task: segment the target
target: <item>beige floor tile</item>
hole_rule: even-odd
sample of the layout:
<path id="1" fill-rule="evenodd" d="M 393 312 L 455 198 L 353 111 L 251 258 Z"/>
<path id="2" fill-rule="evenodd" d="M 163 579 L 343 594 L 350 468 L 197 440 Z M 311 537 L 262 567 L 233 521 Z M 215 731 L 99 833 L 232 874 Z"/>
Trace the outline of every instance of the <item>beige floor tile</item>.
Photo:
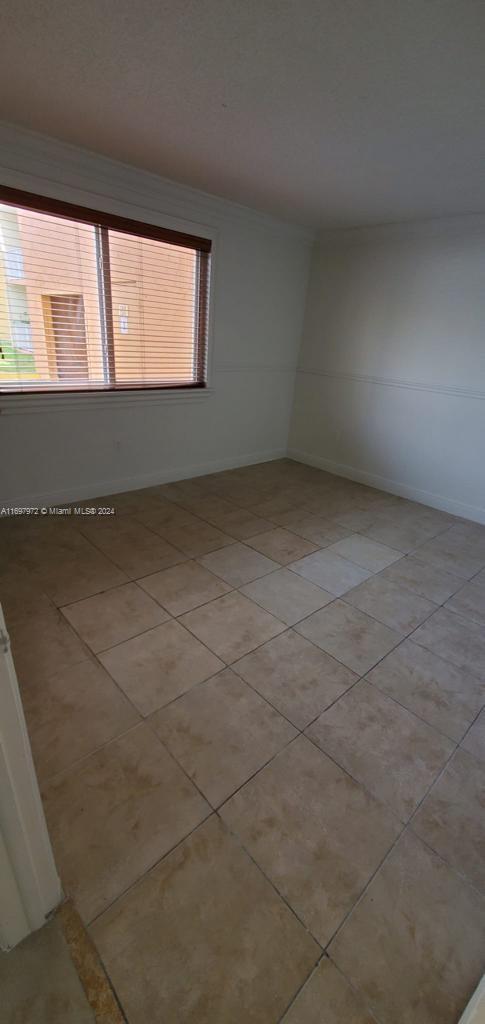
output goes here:
<path id="1" fill-rule="evenodd" d="M 116 646 L 100 655 L 100 661 L 142 714 L 146 715 L 166 704 L 192 687 L 222 669 L 223 663 L 195 639 L 193 635 L 177 622 L 172 620 Z"/>
<path id="2" fill-rule="evenodd" d="M 197 523 L 170 527 L 165 532 L 165 538 L 188 557 L 193 558 L 225 547 L 234 543 L 233 538 L 227 535 L 220 530 L 198 519 Z"/>
<path id="3" fill-rule="evenodd" d="M 296 534 L 314 543 L 319 547 L 325 547 L 348 536 L 351 531 L 335 522 L 319 517 L 300 508 L 275 517 L 275 522 Z"/>
<path id="4" fill-rule="evenodd" d="M 217 495 L 206 495 L 204 497 L 199 496 L 186 500 L 184 505 L 188 508 L 200 519 L 204 520 L 215 526 L 219 525 L 217 521 L 223 517 L 232 513 L 238 511 L 232 503 Z"/>
<path id="5" fill-rule="evenodd" d="M 40 550 L 34 566 L 27 560 L 26 565 L 29 570 L 33 570 L 33 579 L 48 595 L 57 606 L 77 601 L 121 584 L 127 581 L 127 575 L 84 538 L 79 535 L 80 546 L 67 550 L 65 545 L 37 542 Z"/>
<path id="6" fill-rule="evenodd" d="M 365 678 L 374 685 L 442 733 L 459 742 L 474 719 L 485 701 L 485 684 L 479 678 L 460 669 L 409 640 L 405 640 L 379 663 Z"/>
<path id="7" fill-rule="evenodd" d="M 325 946 L 352 907 L 399 833 L 400 827 L 397 819 L 304 737 L 299 737 L 226 803 L 220 812 L 223 819 L 240 838 L 244 846 L 318 941 Z"/>
<path id="8" fill-rule="evenodd" d="M 245 540 L 266 530 L 271 529 L 273 523 L 260 517 L 253 515 L 250 511 L 233 508 L 233 510 L 222 515 L 213 518 L 213 524 L 230 536 L 239 540 Z"/>
<path id="9" fill-rule="evenodd" d="M 194 500 L 202 499 L 208 493 L 204 485 L 205 477 L 195 478 L 182 480 L 159 485 L 158 490 L 159 496 L 166 500 L 182 507 L 192 504 Z"/>
<path id="10" fill-rule="evenodd" d="M 410 633 L 435 611 L 437 606 L 428 600 L 397 584 L 380 576 L 377 576 L 366 581 L 345 595 L 345 601 L 393 629 L 404 637 Z"/>
<path id="11" fill-rule="evenodd" d="M 62 608 L 62 612 L 71 625 L 92 650 L 97 653 L 166 621 L 170 616 L 135 583 L 129 583 Z"/>
<path id="12" fill-rule="evenodd" d="M 8 629 L 15 624 L 28 620 L 43 611 L 54 611 L 54 604 L 32 577 L 31 573 L 19 565 L 13 563 L 0 574 L 0 601 Z M 0 545 L 2 539 L 0 534 Z"/>
<path id="13" fill-rule="evenodd" d="M 178 563 L 184 560 L 184 555 L 160 536 L 133 519 L 123 516 L 117 519 L 90 523 L 82 529 L 85 536 L 132 579 L 143 576 Z"/>
<path id="14" fill-rule="evenodd" d="M 458 749 L 442 774 L 422 804 L 412 822 L 412 829 L 454 869 L 466 877 L 480 891 L 485 895 L 485 766 L 468 752 Z"/>
<path id="15" fill-rule="evenodd" d="M 417 557 L 408 555 L 384 570 L 381 576 L 407 588 L 421 596 L 441 605 L 457 590 L 463 586 L 463 581 L 460 577 L 421 561 Z"/>
<path id="16" fill-rule="evenodd" d="M 287 569 L 282 568 L 241 588 L 241 592 L 288 625 L 293 625 L 310 614 L 334 600 L 334 596 Z"/>
<path id="17" fill-rule="evenodd" d="M 78 503 L 74 503 L 74 506 L 109 507 L 115 508 L 115 517 L 154 513 L 166 503 L 150 488 L 148 488 L 99 496 L 88 501 L 83 501 Z"/>
<path id="18" fill-rule="evenodd" d="M 183 616 L 180 621 L 212 651 L 229 664 L 284 630 L 285 626 L 279 620 L 239 593 L 231 593 Z"/>
<path id="19" fill-rule="evenodd" d="M 95 1017 L 90 1007 L 73 963 L 59 922 L 56 917 L 39 930 L 31 934 L 10 952 L 0 952 L 0 988 L 2 995 L 2 1021 L 6 1024 L 95 1024 Z"/>
<path id="20" fill-rule="evenodd" d="M 251 538 L 248 543 L 251 547 L 281 564 L 285 565 L 318 549 L 316 545 L 283 528 L 274 528 Z"/>
<path id="21" fill-rule="evenodd" d="M 145 1024 L 161 1020 L 169 1024 L 275 1024 L 318 960 L 319 948 L 234 839 L 229 836 L 214 816 L 160 863 L 147 877 L 95 923 L 91 931 L 130 1024 Z"/>
<path id="22" fill-rule="evenodd" d="M 407 711 L 375 687 L 362 680 L 308 727 L 307 734 L 314 742 L 380 800 L 384 801 L 403 821 L 407 821 L 435 780 L 454 748 L 453 742 Z"/>
<path id="23" fill-rule="evenodd" d="M 143 723 L 71 769 L 55 777 L 43 789 L 44 806 L 57 864 L 66 892 L 72 897 L 84 921 L 89 922 L 137 880 L 161 857 L 193 829 L 210 812 L 207 804 L 148 727 Z"/>
<path id="24" fill-rule="evenodd" d="M 293 631 L 289 630 L 233 664 L 234 670 L 293 723 L 299 729 L 303 729 L 358 679 L 355 674 Z"/>
<path id="25" fill-rule="evenodd" d="M 364 896 L 330 946 L 330 956 L 354 986 L 363 992 L 381 1024 L 456 1024 L 483 972 L 483 951 L 485 940 L 485 906 L 474 890 L 430 850 L 411 834 L 404 834 L 372 882 Z"/>
<path id="26" fill-rule="evenodd" d="M 367 536 L 379 542 L 390 546 L 404 553 L 409 553 L 417 549 L 421 545 L 447 530 L 448 526 L 446 523 L 436 524 L 427 522 L 419 518 L 413 518 L 411 521 L 405 517 L 401 520 L 392 512 L 387 512 L 377 518 L 373 524 L 365 530 Z"/>
<path id="27" fill-rule="evenodd" d="M 261 517 L 274 521 L 274 515 L 280 516 L 285 513 L 294 511 L 299 502 L 295 494 L 288 497 L 273 496 L 257 503 L 251 509 L 253 513 Z"/>
<path id="28" fill-rule="evenodd" d="M 94 661 L 86 660 L 43 679 L 41 683 L 23 687 L 22 697 L 37 773 L 42 780 L 70 766 L 77 760 L 91 753 L 128 729 L 139 721 L 139 715 L 102 667 Z"/>
<path id="29" fill-rule="evenodd" d="M 354 534 L 330 546 L 327 550 L 343 557 L 372 572 L 378 572 L 402 558 L 402 553 L 359 534 Z"/>
<path id="30" fill-rule="evenodd" d="M 250 486 L 244 483 L 232 483 L 224 485 L 217 492 L 222 495 L 234 505 L 243 509 L 249 509 L 258 517 L 271 519 L 272 517 L 267 510 L 265 504 L 270 499 L 268 498 L 269 488 L 266 487 Z"/>
<path id="31" fill-rule="evenodd" d="M 343 976 L 328 958 L 324 957 L 283 1018 L 281 1024 L 376 1024 L 375 1019 L 366 1008 L 361 998 L 352 989 Z"/>
<path id="32" fill-rule="evenodd" d="M 9 630 L 13 657 L 18 678 L 21 683 L 28 685 L 86 659 L 88 650 L 56 608 L 37 614 L 30 619 L 12 626 Z"/>
<path id="33" fill-rule="evenodd" d="M 485 572 L 482 571 L 476 578 L 466 584 L 447 601 L 446 608 L 474 621 L 484 626 L 485 624 Z"/>
<path id="34" fill-rule="evenodd" d="M 280 568 L 279 563 L 254 550 L 250 547 L 241 543 L 234 543 L 229 547 L 203 556 L 199 560 L 202 565 L 221 578 L 232 587 L 239 587 L 274 570 Z"/>
<path id="35" fill-rule="evenodd" d="M 150 721 L 159 736 L 189 776 L 213 806 L 217 807 L 257 771 L 297 734 L 296 730 L 231 670 L 227 669 L 154 714 Z"/>
<path id="36" fill-rule="evenodd" d="M 315 613 L 294 628 L 298 632 L 359 675 L 365 674 L 393 648 L 400 642 L 401 635 L 360 611 L 341 601 L 335 601 L 330 605 Z"/>
<path id="37" fill-rule="evenodd" d="M 178 616 L 229 592 L 231 587 L 195 561 L 191 560 L 182 564 L 138 580 L 138 585 L 155 599 L 174 616 Z"/>
<path id="38" fill-rule="evenodd" d="M 424 624 L 419 627 L 413 635 L 413 641 L 433 651 L 459 667 L 463 667 L 483 678 L 485 674 L 485 633 L 483 626 L 462 617 L 446 609 L 438 609 Z"/>
<path id="39" fill-rule="evenodd" d="M 342 595 L 371 576 L 371 572 L 358 566 L 346 559 L 325 548 L 323 551 L 318 551 L 290 564 L 290 569 L 336 596 Z"/>
<path id="40" fill-rule="evenodd" d="M 336 519 L 342 513 L 351 511 L 353 509 L 360 507 L 355 501 L 346 494 L 341 495 L 336 492 L 319 495 L 304 501 L 303 504 L 307 511 L 321 518 L 328 519 Z"/>
<path id="41" fill-rule="evenodd" d="M 372 526 L 378 516 L 378 512 L 372 508 L 368 509 L 353 508 L 348 511 L 340 512 L 332 521 L 347 529 L 348 533 L 355 532 L 362 532 Z"/>
<path id="42" fill-rule="evenodd" d="M 408 712 L 394 701 L 366 682 L 362 680 L 316 720 L 307 730 L 307 734 L 313 741 L 356 779 L 364 785 L 380 800 L 386 803 L 403 821 L 407 821 L 443 767 L 454 748 L 454 743 Z"/>
<path id="43" fill-rule="evenodd" d="M 420 560 L 450 572 L 465 579 L 469 579 L 482 569 L 485 564 L 485 554 L 471 538 L 451 528 L 442 534 L 423 544 L 416 550 L 416 556 Z"/>
<path id="44" fill-rule="evenodd" d="M 461 746 L 482 761 L 485 761 L 485 708 L 484 708 L 471 727 L 469 731 L 463 740 Z"/>
<path id="45" fill-rule="evenodd" d="M 165 538 L 166 531 L 176 528 L 180 528 L 186 526 L 200 526 L 201 520 L 190 511 L 178 505 L 167 502 L 162 504 L 155 510 L 136 514 L 134 517 L 138 521 L 154 532 Z"/>
<path id="46" fill-rule="evenodd" d="M 272 522 L 291 531 L 294 523 L 298 523 L 304 519 L 308 520 L 308 525 L 320 522 L 314 515 L 310 513 L 299 503 L 295 506 L 294 504 L 287 508 L 283 507 L 283 511 L 276 511 L 272 516 Z"/>

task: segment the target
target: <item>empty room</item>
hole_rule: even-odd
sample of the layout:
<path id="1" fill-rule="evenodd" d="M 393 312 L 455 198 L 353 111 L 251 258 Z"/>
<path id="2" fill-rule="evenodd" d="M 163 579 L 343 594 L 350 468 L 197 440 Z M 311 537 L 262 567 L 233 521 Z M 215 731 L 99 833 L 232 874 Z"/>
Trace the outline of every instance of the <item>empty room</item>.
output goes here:
<path id="1" fill-rule="evenodd" d="M 0 1008 L 1 1024 L 476 1024 L 485 1019 L 485 44 L 485 5 L 473 0 L 3 0 L 0 78 Z"/>

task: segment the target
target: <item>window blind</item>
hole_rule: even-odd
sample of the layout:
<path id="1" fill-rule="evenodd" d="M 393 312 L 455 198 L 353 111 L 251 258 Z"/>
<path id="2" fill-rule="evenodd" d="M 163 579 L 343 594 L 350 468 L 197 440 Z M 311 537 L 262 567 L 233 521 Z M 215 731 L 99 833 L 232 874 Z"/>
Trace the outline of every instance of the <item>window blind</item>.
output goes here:
<path id="1" fill-rule="evenodd" d="M 200 387 L 205 386 L 211 244 L 210 240 L 0 187 L 0 392 L 113 390 L 147 388 Z"/>

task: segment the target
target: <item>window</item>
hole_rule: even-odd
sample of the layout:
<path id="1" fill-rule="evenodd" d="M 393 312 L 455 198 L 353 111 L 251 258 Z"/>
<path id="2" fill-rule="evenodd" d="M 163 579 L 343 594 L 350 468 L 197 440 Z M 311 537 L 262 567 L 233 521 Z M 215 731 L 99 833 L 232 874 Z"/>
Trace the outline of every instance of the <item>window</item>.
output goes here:
<path id="1" fill-rule="evenodd" d="M 211 244 L 208 240 L 0 187 L 0 391 L 5 393 L 47 391 L 103 391 L 146 388 L 204 387 L 206 378 L 207 323 Z"/>

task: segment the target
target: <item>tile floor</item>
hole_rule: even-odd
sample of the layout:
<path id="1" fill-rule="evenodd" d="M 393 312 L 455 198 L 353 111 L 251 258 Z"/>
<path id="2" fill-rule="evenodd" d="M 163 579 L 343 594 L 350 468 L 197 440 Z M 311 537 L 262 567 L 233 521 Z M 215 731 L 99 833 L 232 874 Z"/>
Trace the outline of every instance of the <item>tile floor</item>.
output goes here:
<path id="1" fill-rule="evenodd" d="M 117 515 L 5 520 L 1 524 L 0 597 L 7 620 L 58 870 L 99 952 L 129 1024 L 456 1024 L 485 966 L 485 528 L 286 459 L 83 503 L 86 507 L 113 504 Z"/>

